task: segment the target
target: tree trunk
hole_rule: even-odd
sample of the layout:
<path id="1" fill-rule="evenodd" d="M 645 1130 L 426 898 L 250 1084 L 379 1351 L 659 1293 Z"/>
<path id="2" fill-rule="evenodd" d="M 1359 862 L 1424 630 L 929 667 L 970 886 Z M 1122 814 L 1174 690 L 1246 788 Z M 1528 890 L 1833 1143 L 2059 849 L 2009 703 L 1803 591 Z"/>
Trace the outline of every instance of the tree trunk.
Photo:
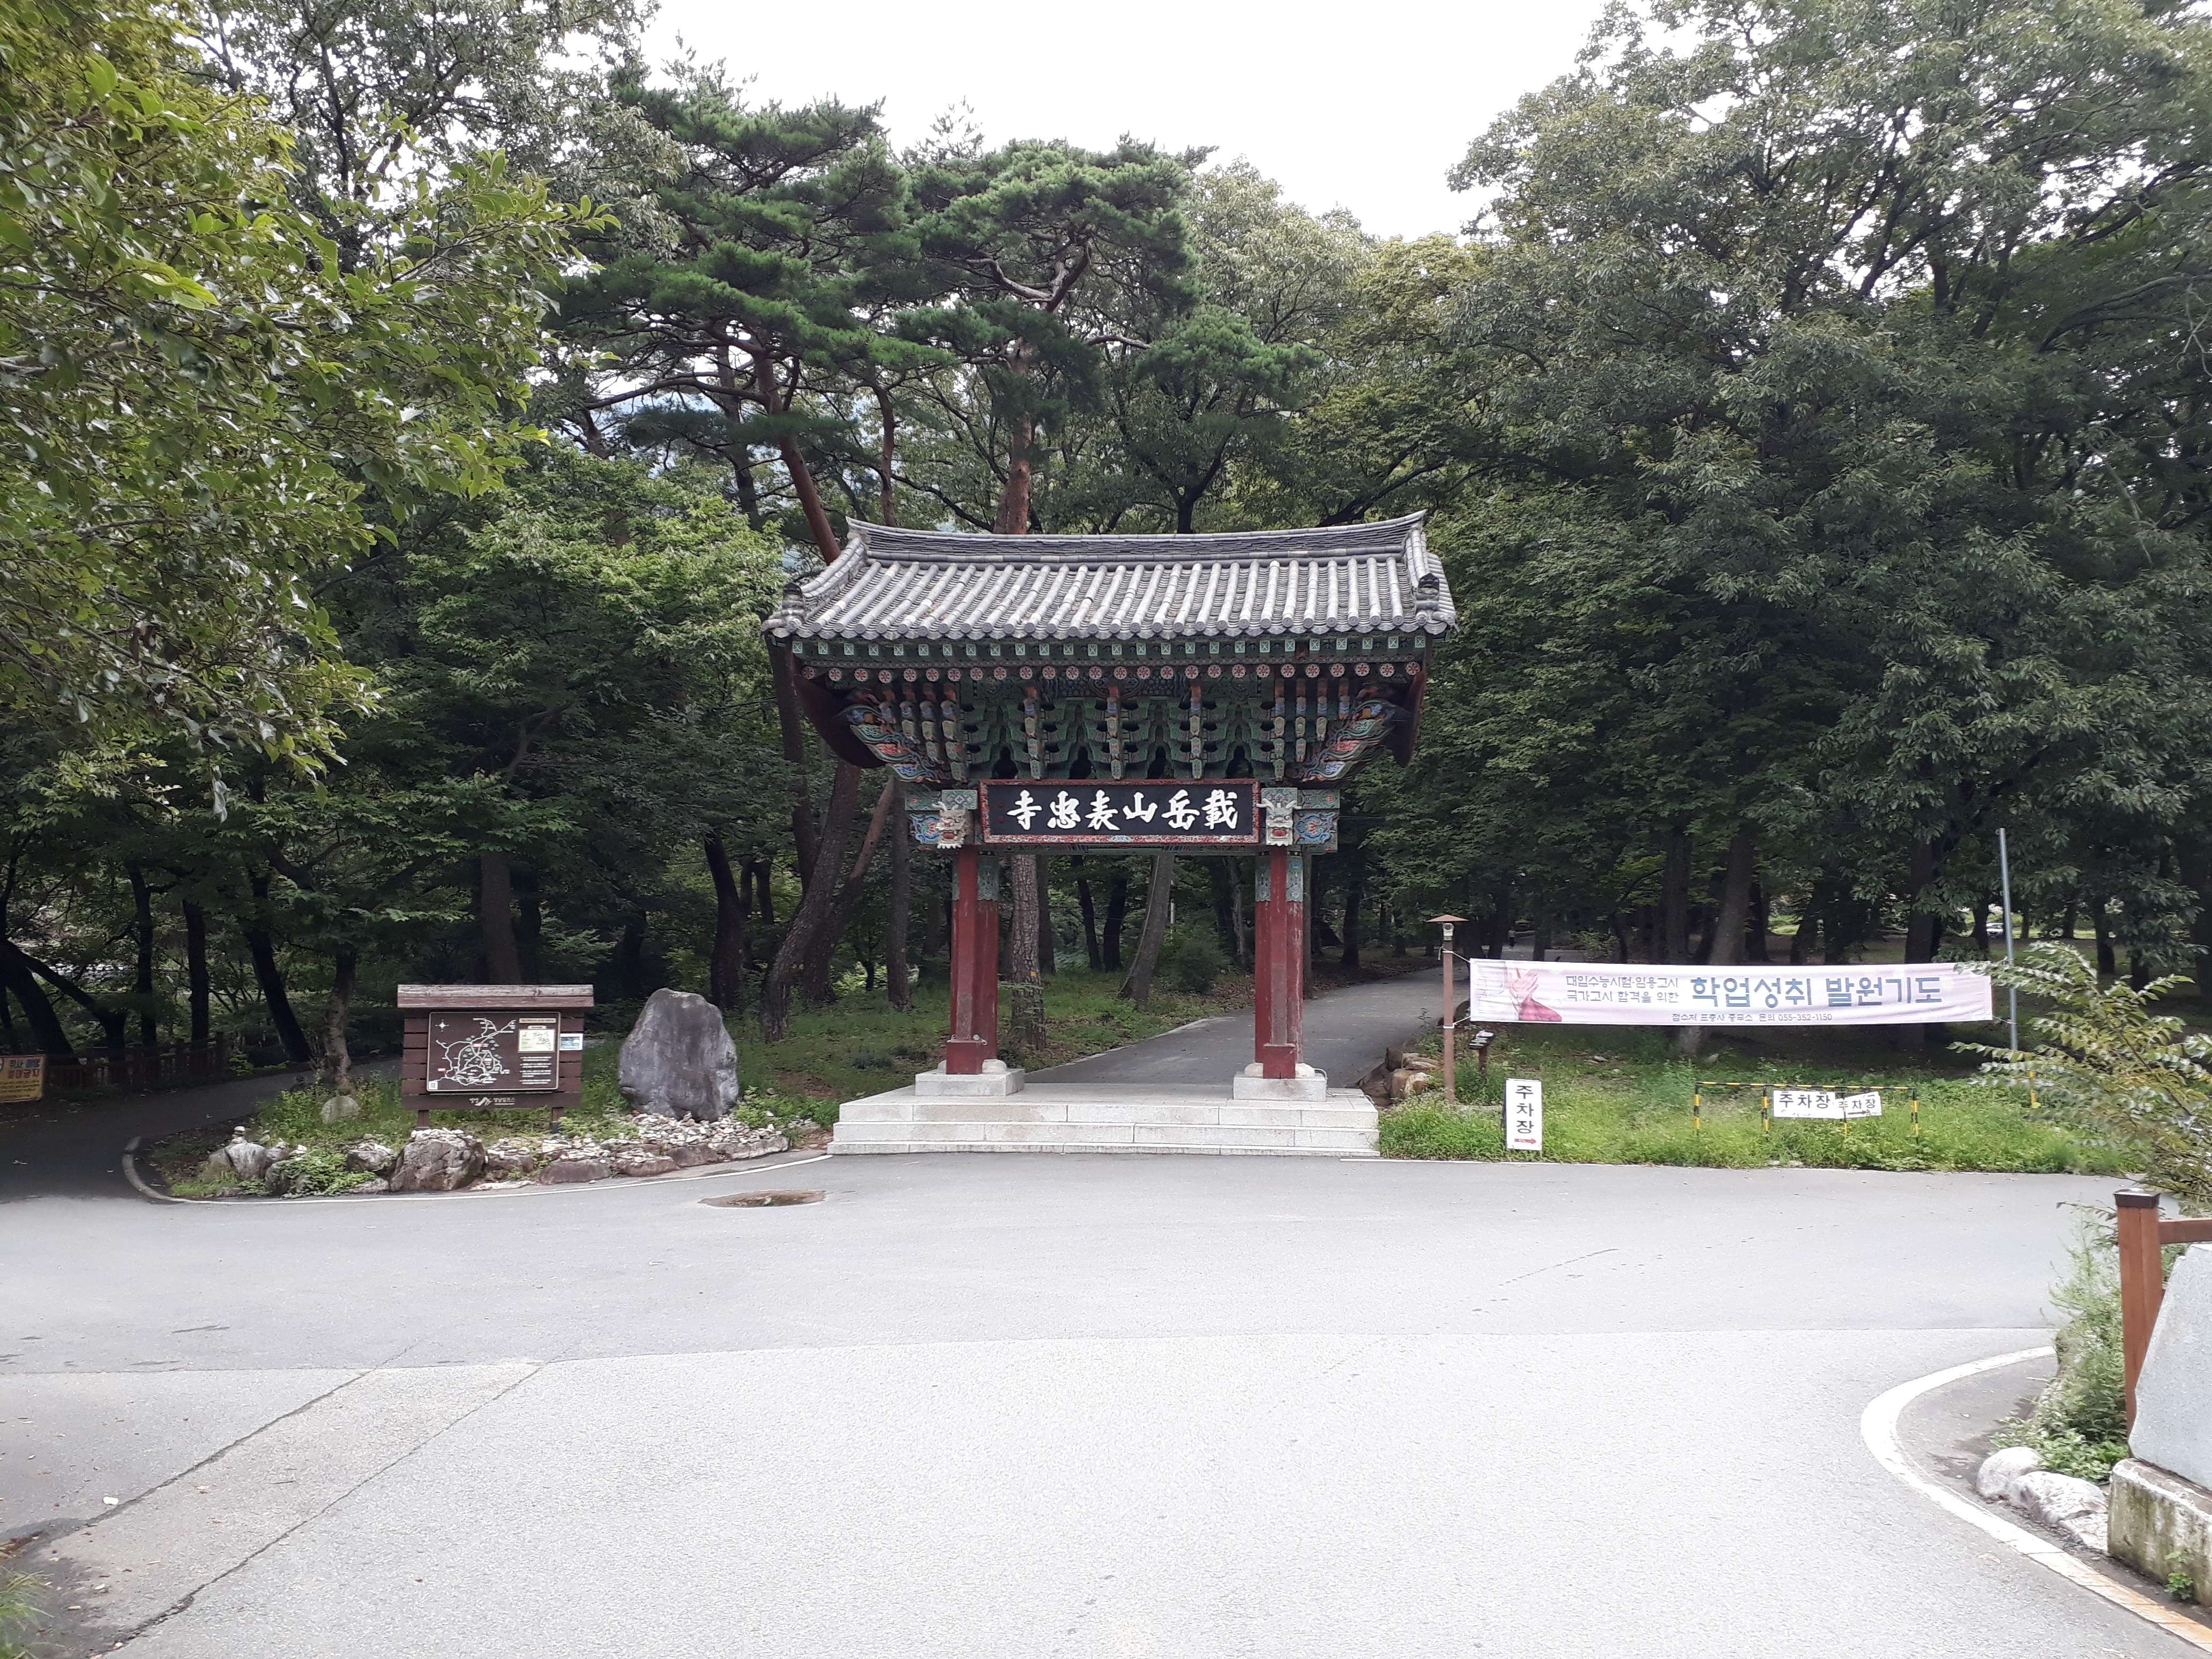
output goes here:
<path id="1" fill-rule="evenodd" d="M 39 1051 L 61 1060 L 74 1060 L 76 1054 L 51 1002 L 36 981 L 29 959 L 12 940 L 0 937 L 0 981 L 23 1008 L 33 1040 Z"/>
<path id="2" fill-rule="evenodd" d="M 1016 854 L 1008 860 L 1013 895 L 1010 926 L 1011 935 L 1007 973 L 1009 992 L 1006 1002 L 1006 1041 L 1017 1054 L 1030 1055 L 1042 1050 L 1046 1039 L 1045 1008 L 1040 974 L 1039 898 L 1039 860 L 1035 854 Z"/>
<path id="3" fill-rule="evenodd" d="M 790 817 L 801 890 L 811 883 L 819 849 L 817 823 L 811 809 L 807 775 L 806 726 L 798 702 L 795 672 L 788 649 L 771 643 L 768 652 L 777 709 L 781 755 L 791 769 L 792 799 Z M 771 915 L 767 925 L 774 926 Z"/>
<path id="4" fill-rule="evenodd" d="M 749 908 L 719 832 L 706 836 L 702 848 L 715 895 L 715 924 L 710 957 L 708 999 L 726 1013 L 741 1012 L 744 1002 Z"/>
<path id="5" fill-rule="evenodd" d="M 191 1050 L 197 1056 L 204 1054 L 211 1043 L 210 1000 L 211 984 L 207 951 L 208 933 L 205 913 L 200 905 L 188 901 L 181 904 L 185 927 Z"/>
<path id="6" fill-rule="evenodd" d="M 1340 957 L 1340 965 L 1347 969 L 1358 969 L 1361 964 L 1361 909 L 1364 898 L 1364 888 L 1356 880 L 1346 888 Z"/>
<path id="7" fill-rule="evenodd" d="M 2198 950 L 2192 966 L 2199 1000 L 2212 1005 L 2212 848 L 2202 842 L 2185 848 L 2181 855 L 2179 871 L 2181 881 L 2197 896 L 2197 912 L 2191 926 L 2191 939 Z"/>
<path id="8" fill-rule="evenodd" d="M 1127 916 L 1129 880 L 1127 870 L 1117 868 L 1109 878 L 1105 911 L 1102 952 L 1103 965 L 1109 971 L 1121 971 L 1124 969 L 1122 942 Z"/>
<path id="9" fill-rule="evenodd" d="M 1092 894 L 1086 878 L 1079 874 L 1074 881 L 1089 968 L 1092 973 L 1103 971 L 1104 964 Z"/>
<path id="10" fill-rule="evenodd" d="M 1752 903 L 1755 860 L 1755 841 L 1749 827 L 1739 827 L 1729 845 L 1719 903 L 1712 923 L 1711 961 L 1716 965 L 1735 966 L 1743 961 Z"/>
<path id="11" fill-rule="evenodd" d="M 1905 962 L 1923 963 L 1936 961 L 1944 928 L 1945 917 L 1936 908 L 1936 888 L 1941 874 L 1936 846 L 1932 841 L 1914 842 L 1911 850 L 1909 881 L 1911 894 Z"/>
<path id="12" fill-rule="evenodd" d="M 1017 415 L 1010 423 L 1011 437 L 1008 472 L 994 524 L 994 532 L 1002 535 L 1026 534 L 1030 514 L 1033 465 L 1034 420 L 1030 415 Z"/>
<path id="13" fill-rule="evenodd" d="M 1532 917 L 1531 960 L 1537 962 L 1547 961 L 1551 945 L 1552 933 L 1552 915 L 1547 900 L 1540 893 L 1533 904 Z"/>
<path id="14" fill-rule="evenodd" d="M 155 935 L 151 893 L 142 869 L 134 865 L 126 868 L 134 901 L 135 966 L 133 990 L 138 1003 L 139 1039 L 142 1045 L 150 1050 L 158 1042 L 158 1020 L 154 1004 Z"/>
<path id="15" fill-rule="evenodd" d="M 523 974 L 512 913 L 512 883 L 510 862 L 504 854 L 487 854 L 480 855 L 477 909 L 482 951 L 491 983 L 522 984 Z"/>
<path id="16" fill-rule="evenodd" d="M 2110 980 L 2117 976 L 2117 957 L 2106 899 L 2100 898 L 2092 902 L 2091 914 L 2098 972 L 2104 979 Z"/>
<path id="17" fill-rule="evenodd" d="M 356 955 L 352 949 L 341 949 L 334 957 L 332 984 L 325 1010 L 324 1070 L 336 1096 L 350 1096 L 351 1064 L 348 1030 L 350 1004 L 354 997 L 356 975 Z"/>
<path id="18" fill-rule="evenodd" d="M 815 483 L 799 451 L 795 435 L 786 433 L 778 439 L 779 450 L 811 534 L 825 565 L 835 562 L 841 551 Z M 786 412 L 788 404 L 772 360 L 763 356 L 755 364 L 756 391 L 765 410 L 772 415 Z"/>
<path id="19" fill-rule="evenodd" d="M 881 842 L 895 793 L 896 774 L 887 776 L 876 803 L 861 846 L 848 872 L 838 885 L 830 910 L 814 933 L 805 955 L 799 983 L 800 999 L 807 1006 L 822 1007 L 835 1000 L 830 972 L 836 947 L 845 937 L 864 889 L 868 868 Z"/>
<path id="20" fill-rule="evenodd" d="M 1805 965 L 1812 960 L 1812 951 L 1818 942 L 1820 924 L 1818 916 L 1808 902 L 1801 908 L 1796 933 L 1793 936 L 1789 958 L 1790 965 Z"/>
<path id="21" fill-rule="evenodd" d="M 776 925 L 772 890 L 772 865 L 769 860 L 748 860 L 744 867 L 751 878 L 754 907 L 759 915 L 764 929 L 773 930 Z"/>
<path id="22" fill-rule="evenodd" d="M 267 1007 L 270 1021 L 290 1065 L 307 1065 L 314 1057 L 290 1003 L 286 985 L 276 956 L 273 939 L 264 921 L 270 884 L 265 875 L 257 874 L 251 878 L 254 907 L 251 921 L 243 932 L 257 981 Z"/>
<path id="23" fill-rule="evenodd" d="M 1057 942 L 1052 911 L 1050 855 L 1040 853 L 1034 855 L 1037 870 L 1037 940 L 1038 964 L 1041 974 L 1049 976 L 1056 975 Z"/>
<path id="24" fill-rule="evenodd" d="M 873 389 L 878 406 L 881 431 L 879 447 L 880 513 L 882 524 L 887 527 L 896 526 L 895 485 L 896 413 L 888 392 L 878 387 Z"/>
<path id="25" fill-rule="evenodd" d="M 823 878 L 809 882 L 763 983 L 759 1018 L 764 1040 L 779 1042 L 788 1034 L 792 989 L 813 937 L 829 915 L 837 886 L 833 873 L 841 864 L 857 800 L 860 769 L 843 761 L 836 767 L 816 861 Z"/>
<path id="26" fill-rule="evenodd" d="M 647 930 L 647 918 L 641 911 L 626 918 L 617 941 L 616 969 L 617 995 L 625 1001 L 642 999 L 646 994 L 643 963 Z"/>
<path id="27" fill-rule="evenodd" d="M 1152 979 L 1168 931 L 1176 860 L 1171 851 L 1155 854 L 1146 902 L 1146 917 L 1135 957 L 1119 992 L 1141 1010 L 1148 1006 Z"/>
<path id="28" fill-rule="evenodd" d="M 536 866 L 526 864 L 511 868 L 517 958 L 524 977 L 520 983 L 543 983 L 542 921 L 543 914 Z"/>
<path id="29" fill-rule="evenodd" d="M 901 1012 L 909 1011 L 913 1003 L 911 975 L 908 963 L 912 889 L 911 832 L 902 784 L 895 776 L 890 851 L 891 885 L 889 907 L 885 969 L 887 999 L 891 1007 Z"/>
<path id="30" fill-rule="evenodd" d="M 1691 962 L 1690 933 L 1692 838 L 1686 830 L 1670 830 L 1665 837 L 1660 909 L 1661 938 L 1659 943 L 1664 962 L 1677 963 Z"/>

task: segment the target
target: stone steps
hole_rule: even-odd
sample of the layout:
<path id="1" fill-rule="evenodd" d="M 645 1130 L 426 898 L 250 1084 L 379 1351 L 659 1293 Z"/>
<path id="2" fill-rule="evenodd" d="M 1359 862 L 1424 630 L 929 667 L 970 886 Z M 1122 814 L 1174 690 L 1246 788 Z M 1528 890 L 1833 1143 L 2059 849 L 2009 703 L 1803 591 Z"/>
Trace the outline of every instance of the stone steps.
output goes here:
<path id="1" fill-rule="evenodd" d="M 840 1153 L 948 1152 L 1045 1152 L 1287 1156 L 1375 1157 L 1376 1114 L 1371 1101 L 1358 1091 L 1330 1090 L 1320 1100 L 1277 1103 L 1233 1099 L 1226 1085 L 1217 1089 L 1030 1090 L 999 1097 L 948 1097 L 921 1094 L 908 1087 L 842 1105 L 830 1150 Z"/>

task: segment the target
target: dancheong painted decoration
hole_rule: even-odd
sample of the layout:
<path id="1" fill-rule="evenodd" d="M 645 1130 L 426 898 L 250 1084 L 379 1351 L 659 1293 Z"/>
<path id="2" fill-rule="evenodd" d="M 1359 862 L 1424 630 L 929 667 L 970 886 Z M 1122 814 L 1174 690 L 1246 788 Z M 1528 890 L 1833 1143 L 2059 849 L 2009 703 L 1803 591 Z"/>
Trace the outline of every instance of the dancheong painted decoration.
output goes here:
<path id="1" fill-rule="evenodd" d="M 1284 915 L 1258 912 L 1262 945 L 1303 924 L 1304 857 L 1335 849 L 1343 781 L 1378 755 L 1410 758 L 1436 644 L 1456 623 L 1451 596 L 1418 514 L 1383 522 L 1300 530 L 1189 536 L 993 536 L 853 525 L 839 558 L 792 586 L 765 626 L 772 647 L 789 653 L 802 708 L 834 753 L 864 768 L 890 767 L 902 781 L 911 835 L 923 846 L 956 854 L 954 1031 L 947 1068 L 970 1073 L 995 1051 L 996 850 L 1007 856 L 1094 848 L 1258 857 L 1257 890 Z M 1271 1078 L 1296 1066 L 1297 984 L 1260 987 L 1261 1061 Z"/>

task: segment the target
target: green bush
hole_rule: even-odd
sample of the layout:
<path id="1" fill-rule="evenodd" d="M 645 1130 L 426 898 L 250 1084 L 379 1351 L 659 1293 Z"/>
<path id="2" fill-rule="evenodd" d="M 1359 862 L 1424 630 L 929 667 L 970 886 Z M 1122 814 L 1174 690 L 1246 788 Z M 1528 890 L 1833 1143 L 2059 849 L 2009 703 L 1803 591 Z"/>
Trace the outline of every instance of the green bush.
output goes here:
<path id="1" fill-rule="evenodd" d="M 374 1179 L 369 1175 L 346 1168 L 344 1151 L 328 1146 L 311 1146 L 286 1158 L 279 1168 L 279 1189 L 288 1195 L 301 1196 L 333 1194 L 356 1189 Z"/>
<path id="2" fill-rule="evenodd" d="M 2108 1479 L 2113 1464 L 2128 1455 L 2117 1251 L 2110 1226 L 2083 1217 L 2077 1223 L 2068 1273 L 2051 1291 L 2051 1301 L 2069 1316 L 2055 1338 L 2058 1371 L 2027 1417 L 2006 1422 L 1994 1438 L 1998 1446 L 2032 1446 L 2051 1471 L 2100 1482 Z"/>
<path id="3" fill-rule="evenodd" d="M 28 1659 L 29 1649 L 16 1638 L 28 1634 L 37 1621 L 38 1611 L 31 1598 L 37 1582 L 28 1575 L 0 1571 L 0 1659 Z"/>
<path id="4" fill-rule="evenodd" d="M 1192 995 L 1208 993 L 1227 967 L 1226 958 L 1210 927 L 1176 930 L 1164 946 L 1159 973 L 1172 988 Z"/>

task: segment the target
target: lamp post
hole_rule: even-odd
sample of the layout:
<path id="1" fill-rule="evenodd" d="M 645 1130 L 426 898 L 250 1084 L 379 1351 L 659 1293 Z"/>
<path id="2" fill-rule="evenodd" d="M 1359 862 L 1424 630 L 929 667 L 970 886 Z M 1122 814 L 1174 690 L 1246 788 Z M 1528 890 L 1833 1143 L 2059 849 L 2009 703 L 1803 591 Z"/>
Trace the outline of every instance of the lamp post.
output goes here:
<path id="1" fill-rule="evenodd" d="M 1465 919 L 1445 914 L 1429 920 L 1442 927 L 1440 951 L 1443 1002 L 1440 1023 L 1442 1030 L 1442 1066 L 1443 1090 L 1448 1104 L 1456 1105 L 1454 1058 L 1455 1014 L 1456 1003 L 1453 946 L 1455 925 Z"/>

